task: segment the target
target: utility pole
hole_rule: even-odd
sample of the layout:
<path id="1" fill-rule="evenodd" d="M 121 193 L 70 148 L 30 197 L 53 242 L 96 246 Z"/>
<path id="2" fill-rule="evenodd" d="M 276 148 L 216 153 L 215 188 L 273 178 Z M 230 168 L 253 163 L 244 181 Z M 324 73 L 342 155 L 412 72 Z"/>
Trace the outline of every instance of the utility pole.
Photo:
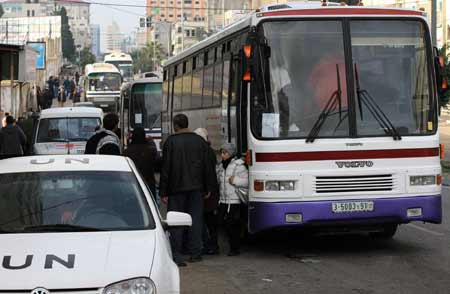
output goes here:
<path id="1" fill-rule="evenodd" d="M 434 46 L 437 46 L 437 4 L 437 0 L 431 0 L 431 9 L 432 13 L 431 18 L 431 28 L 432 38 L 432 42 Z"/>

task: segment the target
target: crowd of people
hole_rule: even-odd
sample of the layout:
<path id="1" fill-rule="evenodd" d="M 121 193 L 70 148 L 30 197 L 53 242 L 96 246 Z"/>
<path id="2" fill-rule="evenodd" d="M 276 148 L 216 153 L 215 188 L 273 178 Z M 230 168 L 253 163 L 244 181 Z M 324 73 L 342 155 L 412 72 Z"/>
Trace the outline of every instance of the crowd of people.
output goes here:
<path id="1" fill-rule="evenodd" d="M 139 126 L 133 130 L 130 142 L 124 151 L 120 143 L 119 118 L 117 114 L 109 113 L 104 116 L 103 124 L 87 142 L 85 154 L 122 155 L 132 159 L 155 197 L 167 206 L 167 210 L 188 213 L 192 219 L 192 225 L 189 229 L 179 228 L 170 229 L 170 237 L 174 260 L 179 266 L 186 266 L 186 261 L 193 262 L 201 261 L 203 255 L 215 255 L 220 253 L 218 238 L 219 227 L 223 227 L 229 243 L 228 256 L 240 255 L 240 244 L 242 229 L 242 202 L 238 189 L 248 187 L 248 172 L 244 161 L 237 156 L 236 147 L 233 143 L 225 143 L 220 150 L 220 162 L 217 161 L 216 153 L 210 146 L 207 129 L 201 128 L 191 132 L 187 116 L 179 114 L 174 117 L 173 126 L 175 133 L 164 142 L 162 157 L 158 154 L 155 142 L 150 138 L 146 138 L 145 130 Z M 0 131 L 0 159 L 22 156 L 27 154 L 27 137 L 19 124 L 11 115 L 6 114 L 3 127 Z M 155 174 L 160 173 L 159 188 L 159 199 Z M 186 260 L 183 256 L 190 256 Z"/>
<path id="2" fill-rule="evenodd" d="M 188 119 L 184 114 L 179 114 L 174 117 L 173 124 L 175 132 L 164 143 L 162 159 L 159 157 L 156 146 L 152 139 L 146 138 L 144 129 L 137 127 L 133 131 L 128 149 L 121 151 L 120 140 L 117 134 L 119 118 L 114 114 L 106 114 L 103 125 L 87 143 L 85 154 L 123 155 L 132 159 L 143 176 L 153 194 L 157 196 L 155 174 L 160 171 L 159 192 L 161 202 L 167 205 L 167 210 L 188 213 L 192 219 L 192 225 L 189 229 L 177 228 L 171 229 L 171 242 L 174 260 L 179 266 L 187 266 L 184 256 L 189 255 L 188 262 L 197 262 L 202 260 L 202 255 L 214 255 L 219 254 L 218 229 L 221 225 L 225 230 L 229 245 L 228 256 L 235 256 L 240 254 L 240 243 L 242 228 L 242 204 L 237 189 L 248 187 L 248 173 L 244 161 L 237 156 L 235 144 L 230 143 L 224 144 L 221 149 L 221 160 L 218 164 L 216 154 L 209 144 L 207 130 L 202 128 L 190 131 Z"/>
<path id="3" fill-rule="evenodd" d="M 45 85 L 45 89 L 41 91 L 40 87 L 37 87 L 37 91 L 38 103 L 39 109 L 46 109 L 51 107 L 54 99 L 57 99 L 59 107 L 63 107 L 65 102 L 68 100 L 72 100 L 74 102 L 79 102 L 83 90 L 80 84 L 80 76 L 77 71 L 73 77 L 66 76 L 58 77 L 50 76 Z"/>

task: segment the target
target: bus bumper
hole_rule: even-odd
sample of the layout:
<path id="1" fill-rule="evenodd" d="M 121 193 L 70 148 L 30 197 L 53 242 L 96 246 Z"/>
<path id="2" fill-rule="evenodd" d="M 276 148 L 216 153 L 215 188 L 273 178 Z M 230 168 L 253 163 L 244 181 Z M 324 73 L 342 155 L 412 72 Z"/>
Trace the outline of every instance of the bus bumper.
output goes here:
<path id="1" fill-rule="evenodd" d="M 412 221 L 420 221 L 434 223 L 441 223 L 442 219 L 441 195 L 434 195 L 430 196 L 394 198 L 351 200 L 319 201 L 299 202 L 249 202 L 249 232 L 254 233 L 273 228 L 308 226 L 360 225 L 370 225 L 388 223 L 408 223 Z M 351 201 L 373 201 L 374 207 L 373 211 L 336 213 L 332 212 L 332 203 Z M 285 217 L 290 214 L 301 214 L 301 222 L 288 222 Z M 407 210 L 411 208 L 422 208 L 422 214 L 419 216 L 408 216 Z"/>

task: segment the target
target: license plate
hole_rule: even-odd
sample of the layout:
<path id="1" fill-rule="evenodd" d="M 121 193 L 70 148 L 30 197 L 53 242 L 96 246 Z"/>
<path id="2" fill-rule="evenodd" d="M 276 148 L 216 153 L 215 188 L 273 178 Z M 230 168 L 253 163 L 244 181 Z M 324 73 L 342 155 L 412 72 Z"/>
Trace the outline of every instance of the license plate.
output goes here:
<path id="1" fill-rule="evenodd" d="M 364 212 L 373 211 L 374 209 L 374 205 L 373 201 L 353 201 L 351 202 L 336 202 L 332 203 L 332 211 L 335 213 L 358 212 Z"/>

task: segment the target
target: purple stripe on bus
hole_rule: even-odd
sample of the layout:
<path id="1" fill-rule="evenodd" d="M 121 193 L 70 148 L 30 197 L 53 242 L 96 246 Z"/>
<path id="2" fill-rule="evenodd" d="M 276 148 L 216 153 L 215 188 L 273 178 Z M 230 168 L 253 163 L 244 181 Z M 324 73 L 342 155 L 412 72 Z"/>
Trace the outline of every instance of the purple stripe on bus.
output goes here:
<path id="1" fill-rule="evenodd" d="M 269 202 L 251 202 L 249 205 L 249 230 L 253 233 L 273 228 L 294 226 L 315 225 L 354 224 L 362 225 L 367 224 L 382 223 L 388 221 L 392 221 L 398 223 L 407 223 L 413 221 L 421 221 L 435 223 L 442 223 L 442 216 L 441 195 L 434 195 L 432 196 L 408 197 L 397 198 L 341 200 L 327 201 L 285 202 L 267 203 Z M 351 201 L 374 201 L 374 210 L 370 212 L 332 213 L 332 203 L 337 202 L 348 202 Z M 286 223 L 286 215 L 291 213 L 301 213 L 303 220 L 301 224 Z M 410 208 L 422 208 L 422 216 L 418 217 L 407 217 L 407 210 Z"/>

